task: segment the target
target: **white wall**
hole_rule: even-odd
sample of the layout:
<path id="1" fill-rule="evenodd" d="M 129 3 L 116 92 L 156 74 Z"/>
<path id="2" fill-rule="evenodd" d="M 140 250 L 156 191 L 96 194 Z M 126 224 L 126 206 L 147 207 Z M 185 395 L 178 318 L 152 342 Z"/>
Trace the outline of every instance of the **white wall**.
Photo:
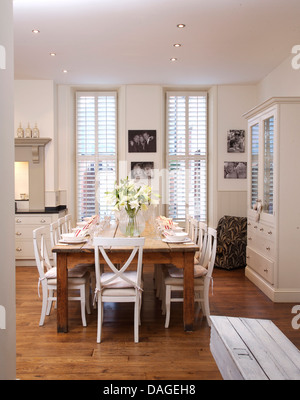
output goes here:
<path id="1" fill-rule="evenodd" d="M 242 115 L 257 104 L 257 93 L 255 85 L 227 85 L 225 86 L 218 86 L 217 105 L 217 133 L 218 141 L 217 145 L 218 157 L 218 167 L 217 184 L 218 192 L 217 217 L 218 221 L 223 215 L 242 216 L 247 216 L 247 179 L 224 179 L 224 162 L 228 161 L 233 162 L 247 162 L 247 121 Z M 227 132 L 232 129 L 245 130 L 246 136 L 246 144 L 245 153 L 227 153 Z"/>
<path id="2" fill-rule="evenodd" d="M 295 70 L 292 66 L 292 60 L 295 55 L 291 55 L 285 60 L 276 68 L 272 71 L 259 83 L 257 87 L 258 91 L 258 103 L 262 103 L 272 97 L 283 96 L 300 96 L 300 69 Z"/>
<path id="3" fill-rule="evenodd" d="M 15 104 L 14 127 L 16 137 L 16 130 L 21 122 L 23 128 L 26 128 L 29 122 L 31 128 L 33 128 L 36 122 L 40 132 L 40 137 L 46 137 L 52 139 L 50 143 L 46 145 L 45 150 L 45 207 L 55 207 L 59 201 L 56 197 L 58 182 L 58 146 L 56 122 L 57 118 L 56 101 L 57 97 L 56 92 L 56 86 L 52 80 L 15 80 Z"/>
<path id="4" fill-rule="evenodd" d="M 1 261 L 0 264 L 0 304 L 2 312 L 4 307 L 5 312 L 4 329 L 0 329 L 0 380 L 13 380 L 16 376 L 16 335 L 15 282 L 14 236 L 14 142 L 13 135 L 14 123 L 13 107 L 14 109 L 13 82 L 14 73 L 13 60 L 13 9 L 11 0 L 1 0 L 0 5 L 1 24 L 0 25 L 0 44 L 5 50 L 6 56 L 6 60 L 1 60 L 0 79 L 0 129 L 1 133 L 0 154 L 0 165 L 2 185 L 0 215 L 1 223 L 0 246 Z"/>

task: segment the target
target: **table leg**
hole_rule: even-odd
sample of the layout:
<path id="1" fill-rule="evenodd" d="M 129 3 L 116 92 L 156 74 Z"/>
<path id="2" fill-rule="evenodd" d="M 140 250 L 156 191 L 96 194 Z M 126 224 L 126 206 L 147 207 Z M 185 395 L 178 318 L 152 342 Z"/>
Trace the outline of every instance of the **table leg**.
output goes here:
<path id="1" fill-rule="evenodd" d="M 64 332 L 68 332 L 68 281 L 67 258 L 67 254 L 61 253 L 57 253 L 57 333 Z"/>
<path id="2" fill-rule="evenodd" d="M 194 253 L 184 253 L 184 303 L 183 307 L 184 315 L 184 330 L 188 332 L 193 331 L 194 317 Z"/>

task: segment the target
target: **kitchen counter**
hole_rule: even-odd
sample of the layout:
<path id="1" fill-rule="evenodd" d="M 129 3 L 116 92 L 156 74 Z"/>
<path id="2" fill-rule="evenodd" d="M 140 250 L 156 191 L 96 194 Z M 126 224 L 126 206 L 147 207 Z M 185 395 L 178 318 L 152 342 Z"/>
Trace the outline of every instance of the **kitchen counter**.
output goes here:
<path id="1" fill-rule="evenodd" d="M 68 208 L 65 206 L 59 206 L 57 207 L 46 207 L 42 210 L 18 210 L 14 213 L 17 214 L 26 214 L 24 215 L 33 214 L 54 214 L 58 213 L 63 210 L 65 210 Z"/>

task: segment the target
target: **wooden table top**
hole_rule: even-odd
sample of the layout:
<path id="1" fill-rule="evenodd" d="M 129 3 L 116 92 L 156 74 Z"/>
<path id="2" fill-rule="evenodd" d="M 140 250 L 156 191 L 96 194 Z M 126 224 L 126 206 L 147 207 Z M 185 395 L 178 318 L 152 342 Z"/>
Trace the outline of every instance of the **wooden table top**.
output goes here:
<path id="1" fill-rule="evenodd" d="M 199 248 L 196 244 L 192 242 L 174 244 L 176 243 L 167 243 L 162 240 L 162 238 L 158 238 L 155 234 L 151 233 L 151 229 L 147 225 L 145 229 L 141 236 L 145 237 L 144 252 L 196 252 Z M 90 239 L 87 243 L 73 244 L 59 244 L 53 247 L 52 251 L 56 253 L 69 253 L 86 252 L 90 252 L 95 251 L 91 240 Z M 101 236 L 106 237 L 110 237 L 123 236 L 118 227 L 115 223 L 111 223 L 110 227 L 102 232 Z M 116 252 L 125 250 L 119 247 L 111 247 L 110 250 L 112 252 Z"/>

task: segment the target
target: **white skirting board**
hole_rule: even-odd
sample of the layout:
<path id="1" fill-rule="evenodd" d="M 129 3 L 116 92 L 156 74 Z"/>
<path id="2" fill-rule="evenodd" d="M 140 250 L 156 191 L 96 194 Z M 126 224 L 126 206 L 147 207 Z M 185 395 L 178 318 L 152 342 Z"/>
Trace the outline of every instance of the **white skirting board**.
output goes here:
<path id="1" fill-rule="evenodd" d="M 267 295 L 269 299 L 276 303 L 300 303 L 300 289 L 277 289 L 273 286 L 269 284 L 261 277 L 257 274 L 250 268 L 246 267 L 245 270 L 245 276 L 252 282 L 266 295 Z"/>

